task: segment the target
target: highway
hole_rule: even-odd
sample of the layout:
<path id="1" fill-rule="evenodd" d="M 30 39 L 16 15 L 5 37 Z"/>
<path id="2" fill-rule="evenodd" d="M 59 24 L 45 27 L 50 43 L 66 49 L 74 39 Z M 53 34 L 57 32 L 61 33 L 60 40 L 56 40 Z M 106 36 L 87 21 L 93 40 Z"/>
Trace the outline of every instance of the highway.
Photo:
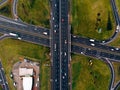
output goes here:
<path id="1" fill-rule="evenodd" d="M 70 40 L 70 30 L 68 28 L 69 24 L 68 26 L 68 14 L 69 8 L 68 10 L 69 5 L 68 7 L 68 1 L 70 0 L 59 0 L 59 29 L 60 33 L 59 34 L 60 38 L 59 36 L 60 40 L 60 55 L 61 53 L 60 58 L 60 69 L 61 67 L 60 75 L 61 79 L 60 77 L 60 84 L 61 84 L 60 88 L 61 86 L 60 90 L 69 90 L 68 81 L 68 76 L 69 78 L 68 73 L 68 63 L 70 60 L 70 42 L 69 44 Z"/>
<path id="2" fill-rule="evenodd" d="M 50 34 L 51 41 L 51 55 L 52 59 L 51 57 L 52 65 L 52 90 L 68 90 L 68 63 L 70 55 L 69 48 L 69 43 L 68 43 L 70 32 L 68 29 L 68 3 L 67 5 L 68 1 L 66 0 L 67 1 L 61 0 L 53 0 L 51 5 L 52 9 L 51 16 L 51 23 L 52 21 L 51 28 L 51 36 Z"/>
<path id="3" fill-rule="evenodd" d="M 60 47 L 59 43 L 60 45 L 59 40 L 60 42 L 59 35 L 59 24 L 58 26 L 59 20 L 59 1 L 57 0 L 52 0 L 51 3 L 51 9 L 52 7 L 51 16 L 51 34 L 50 32 L 51 36 L 50 34 L 51 41 L 50 43 L 51 51 L 51 67 L 52 65 L 51 69 L 52 67 L 51 71 L 52 69 L 51 76 L 52 82 L 51 85 L 52 83 L 51 89 L 54 90 L 60 90 L 60 69 L 61 71 L 60 64 L 60 50 L 59 47 Z"/>
<path id="4" fill-rule="evenodd" d="M 0 84 L 2 85 L 2 89 L 5 90 L 9 90 L 8 83 L 6 80 L 5 74 L 3 69 L 2 66 L 1 61 L 0 63 Z"/>
<path id="5" fill-rule="evenodd" d="M 98 56 L 102 55 L 100 56 L 111 59 L 115 61 L 117 60 L 118 62 L 120 58 L 119 56 L 120 54 L 119 55 L 120 49 L 118 48 L 112 47 L 110 46 L 102 45 L 98 43 L 97 44 L 95 43 L 95 46 L 90 46 L 92 45 L 90 44 L 95 42 L 92 42 L 88 39 L 83 38 L 81 37 L 77 37 L 71 36 L 72 42 L 72 47 L 74 47 L 70 49 L 72 49 L 72 52 L 79 53 L 81 54 L 80 50 L 77 48 L 82 48 L 80 47 L 86 48 L 90 48 L 94 50 L 97 50 L 95 51 L 100 53 L 95 53 L 91 56 Z M 27 31 L 23 30 L 15 30 L 12 28 L 7 28 L 7 30 L 5 26 L 3 30 L 3 26 L 0 25 L 1 26 L 0 28 L 0 32 L 3 34 L 9 34 L 11 32 L 18 34 L 21 39 L 22 40 L 38 44 L 43 45 L 50 47 L 50 43 L 49 39 L 50 40 L 49 36 L 42 34 L 43 35 L 36 33 L 39 31 L 35 32 L 34 30 L 34 32 L 26 30 Z M 73 41 L 74 38 L 74 43 Z M 16 38 L 15 36 L 14 38 Z"/>
<path id="6" fill-rule="evenodd" d="M 13 33 L 19 35 L 16 37 L 11 36 L 13 38 L 25 41 L 30 42 L 37 44 L 43 45 L 51 48 L 51 56 L 52 74 L 52 90 L 68 90 L 68 63 L 70 59 L 70 45 L 69 47 L 70 38 L 71 36 L 71 49 L 72 53 L 82 54 L 84 55 L 93 57 L 98 58 L 105 58 L 113 61 L 117 61 L 120 62 L 120 50 L 119 48 L 103 45 L 106 44 L 108 42 L 110 42 L 115 38 L 119 31 L 119 29 L 116 29 L 116 31 L 112 37 L 106 41 L 90 41 L 90 39 L 81 37 L 80 36 L 70 35 L 70 32 L 68 28 L 68 0 L 59 0 L 61 1 L 55 0 L 51 0 L 51 6 L 52 10 L 51 15 L 51 33 L 49 29 L 40 27 L 33 25 L 27 24 L 23 22 L 16 21 L 5 17 L 4 16 L 0 16 L 0 33 L 5 34 Z M 114 0 L 111 0 L 111 4 L 113 8 L 116 24 L 119 25 L 119 18 L 118 14 Z M 15 6 L 16 2 L 14 2 L 13 6 Z M 16 12 L 17 14 L 16 10 L 13 10 L 15 14 Z"/>

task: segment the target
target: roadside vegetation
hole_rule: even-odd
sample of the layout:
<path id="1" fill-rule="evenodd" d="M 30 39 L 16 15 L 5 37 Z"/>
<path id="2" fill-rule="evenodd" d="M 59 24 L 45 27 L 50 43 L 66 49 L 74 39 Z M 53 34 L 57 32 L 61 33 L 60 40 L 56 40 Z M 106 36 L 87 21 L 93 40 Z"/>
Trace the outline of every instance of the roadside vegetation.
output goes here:
<path id="1" fill-rule="evenodd" d="M 95 59 L 81 55 L 74 55 L 73 53 L 72 58 L 72 89 L 75 90 L 108 90 L 108 87 L 110 83 L 110 72 L 109 68 L 103 61 Z"/>
<path id="2" fill-rule="evenodd" d="M 115 23 L 112 10 L 110 3 L 110 1 L 108 0 L 83 0 L 85 1 L 81 0 L 72 0 L 71 4 L 72 12 L 71 10 L 72 16 L 72 33 L 82 36 L 83 36 L 96 39 L 100 40 L 104 40 L 109 38 L 114 32 L 115 27 Z"/>
<path id="3" fill-rule="evenodd" d="M 115 0 L 117 8 L 117 9 L 120 17 L 120 0 Z"/>
<path id="4" fill-rule="evenodd" d="M 43 0 L 45 1 L 41 0 L 19 0 L 18 3 L 18 15 L 23 21 L 31 24 L 38 25 L 45 27 L 50 28 L 50 22 L 49 24 L 50 16 L 50 9 L 49 0 Z"/>
<path id="5" fill-rule="evenodd" d="M 50 64 L 49 49 L 45 47 L 42 46 L 29 43 L 16 40 L 8 39 L 4 39 L 6 40 L 0 41 L 0 55 L 1 61 L 3 65 L 3 66 L 7 79 L 10 89 L 11 90 L 15 90 L 14 86 L 13 85 L 13 81 L 10 77 L 10 73 L 12 68 L 15 63 L 21 60 L 21 58 L 27 57 L 26 58 L 39 62 L 40 62 L 40 84 L 41 90 L 50 90 L 50 68 L 49 66 L 45 66 L 46 64 Z"/>
<path id="6" fill-rule="evenodd" d="M 6 17 L 10 17 L 11 18 L 12 17 L 12 13 L 11 9 L 12 1 L 11 0 L 7 0 L 9 1 L 5 4 L 1 6 L 0 7 L 0 14 L 6 16 Z"/>
<path id="7" fill-rule="evenodd" d="M 116 47 L 119 47 L 120 49 L 120 32 L 117 37 L 113 40 L 114 41 L 108 44 L 108 45 Z"/>
<path id="8" fill-rule="evenodd" d="M 120 79 L 120 63 L 116 62 L 113 62 L 113 66 L 115 71 L 115 80 L 114 84 L 116 84 Z"/>

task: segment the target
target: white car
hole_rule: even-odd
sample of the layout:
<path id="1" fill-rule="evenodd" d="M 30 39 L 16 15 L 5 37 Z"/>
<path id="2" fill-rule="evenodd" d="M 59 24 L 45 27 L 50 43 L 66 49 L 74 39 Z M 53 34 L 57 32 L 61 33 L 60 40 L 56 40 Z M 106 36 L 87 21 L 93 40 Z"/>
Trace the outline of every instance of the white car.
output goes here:
<path id="1" fill-rule="evenodd" d="M 47 35 L 47 32 L 43 32 L 44 35 Z"/>

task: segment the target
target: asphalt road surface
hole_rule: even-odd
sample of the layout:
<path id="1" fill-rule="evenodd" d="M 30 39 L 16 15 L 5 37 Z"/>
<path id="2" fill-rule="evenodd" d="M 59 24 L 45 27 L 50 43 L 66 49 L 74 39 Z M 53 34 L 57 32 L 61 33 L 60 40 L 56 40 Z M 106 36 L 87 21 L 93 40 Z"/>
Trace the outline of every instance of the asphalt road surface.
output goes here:
<path id="1" fill-rule="evenodd" d="M 1 61 L 0 63 L 0 84 L 2 85 L 2 89 L 5 90 L 9 90 L 8 83 L 6 80 L 5 74 L 3 69 L 2 66 Z"/>

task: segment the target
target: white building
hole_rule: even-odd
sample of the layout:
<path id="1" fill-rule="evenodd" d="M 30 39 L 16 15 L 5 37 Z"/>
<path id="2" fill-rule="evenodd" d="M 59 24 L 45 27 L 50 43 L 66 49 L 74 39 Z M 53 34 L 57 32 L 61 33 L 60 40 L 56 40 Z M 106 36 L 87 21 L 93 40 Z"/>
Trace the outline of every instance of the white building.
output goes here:
<path id="1" fill-rule="evenodd" d="M 23 90 L 32 90 L 33 80 L 33 78 L 31 77 L 33 74 L 33 67 L 32 69 L 24 68 L 19 68 L 19 77 L 20 75 L 23 79 Z"/>
<path id="2" fill-rule="evenodd" d="M 32 76 L 33 74 L 33 68 L 29 69 L 25 68 L 19 68 L 19 76 L 24 76 L 28 75 Z"/>
<path id="3" fill-rule="evenodd" d="M 32 77 L 23 77 L 23 90 L 32 90 L 32 86 L 33 82 L 32 84 L 33 80 L 32 82 Z"/>

